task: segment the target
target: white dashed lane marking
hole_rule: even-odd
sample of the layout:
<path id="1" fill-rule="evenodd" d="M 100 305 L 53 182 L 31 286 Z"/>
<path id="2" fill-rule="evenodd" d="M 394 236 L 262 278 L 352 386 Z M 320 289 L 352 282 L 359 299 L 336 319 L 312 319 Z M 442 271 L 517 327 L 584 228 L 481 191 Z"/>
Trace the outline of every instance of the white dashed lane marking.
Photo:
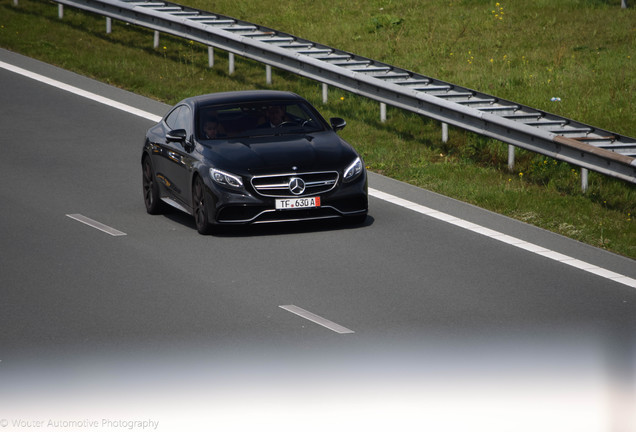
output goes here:
<path id="1" fill-rule="evenodd" d="M 310 312 L 297 306 L 293 305 L 281 305 L 279 307 L 299 316 L 303 318 L 327 328 L 337 333 L 342 334 L 350 334 L 354 333 L 354 331 L 333 322 Z"/>
<path id="2" fill-rule="evenodd" d="M 84 216 L 80 214 L 67 214 L 66 216 L 70 218 L 92 227 L 108 234 L 112 236 L 124 236 L 127 234 L 89 218 Z"/>

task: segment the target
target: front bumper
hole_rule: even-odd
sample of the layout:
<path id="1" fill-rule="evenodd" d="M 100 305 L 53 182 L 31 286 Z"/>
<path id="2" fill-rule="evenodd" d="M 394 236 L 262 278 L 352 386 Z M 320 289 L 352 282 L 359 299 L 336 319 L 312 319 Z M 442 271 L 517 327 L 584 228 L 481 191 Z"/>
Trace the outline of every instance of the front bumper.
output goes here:
<path id="1" fill-rule="evenodd" d="M 368 210 L 368 194 L 367 175 L 364 171 L 356 180 L 350 183 L 341 183 L 331 191 L 318 195 L 321 199 L 321 207 L 307 209 L 275 210 L 275 198 L 262 196 L 253 191 L 243 191 L 239 193 L 222 188 L 211 181 L 206 182 L 211 199 L 206 200 L 209 204 L 208 213 L 213 224 L 250 224 L 312 220 L 361 216 L 366 214 Z M 299 197 L 315 196 L 317 195 L 303 195 Z"/>

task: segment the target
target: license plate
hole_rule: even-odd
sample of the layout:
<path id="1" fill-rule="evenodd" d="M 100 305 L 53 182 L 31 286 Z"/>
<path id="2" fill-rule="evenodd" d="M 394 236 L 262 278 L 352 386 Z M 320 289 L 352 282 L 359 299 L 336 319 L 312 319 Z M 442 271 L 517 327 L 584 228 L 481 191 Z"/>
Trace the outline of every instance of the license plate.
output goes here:
<path id="1" fill-rule="evenodd" d="M 276 210 L 288 210 L 298 209 L 313 208 L 320 207 L 320 197 L 311 197 L 309 198 L 300 198 L 280 199 L 276 199 Z"/>

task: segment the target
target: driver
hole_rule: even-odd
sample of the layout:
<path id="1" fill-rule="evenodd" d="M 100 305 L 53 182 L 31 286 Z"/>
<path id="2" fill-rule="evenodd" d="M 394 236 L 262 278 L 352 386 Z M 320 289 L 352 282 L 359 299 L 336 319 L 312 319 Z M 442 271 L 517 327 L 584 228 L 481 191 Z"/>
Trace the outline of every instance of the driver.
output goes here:
<path id="1" fill-rule="evenodd" d="M 265 110 L 266 118 L 265 122 L 260 127 L 277 127 L 286 121 L 288 121 L 286 114 L 285 107 L 281 105 L 271 105 Z"/>

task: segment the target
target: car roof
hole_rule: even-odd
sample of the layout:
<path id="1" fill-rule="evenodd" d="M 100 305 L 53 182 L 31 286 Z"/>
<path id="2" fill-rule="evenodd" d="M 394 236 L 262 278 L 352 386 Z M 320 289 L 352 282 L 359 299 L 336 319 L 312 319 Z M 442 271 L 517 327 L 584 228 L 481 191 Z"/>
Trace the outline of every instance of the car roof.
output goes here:
<path id="1" fill-rule="evenodd" d="M 188 102 L 197 106 L 215 104 L 241 103 L 246 102 L 260 102 L 274 100 L 280 101 L 283 100 L 297 101 L 305 99 L 294 93 L 285 91 L 267 90 L 247 90 L 243 91 L 223 92 L 202 95 L 191 97 L 182 102 Z"/>

